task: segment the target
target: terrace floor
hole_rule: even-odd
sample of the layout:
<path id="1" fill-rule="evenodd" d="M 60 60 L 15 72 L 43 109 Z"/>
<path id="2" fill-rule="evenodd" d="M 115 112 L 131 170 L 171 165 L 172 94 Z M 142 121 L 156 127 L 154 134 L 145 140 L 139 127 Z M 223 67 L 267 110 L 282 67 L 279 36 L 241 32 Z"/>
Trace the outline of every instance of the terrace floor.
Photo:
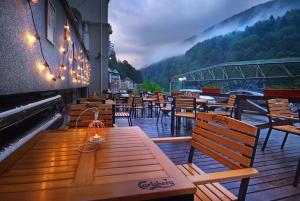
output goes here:
<path id="1" fill-rule="evenodd" d="M 246 199 L 247 200 L 256 201 L 279 200 L 292 201 L 300 200 L 300 185 L 296 188 L 292 186 L 294 176 L 298 159 L 300 156 L 300 136 L 290 135 L 283 151 L 280 147 L 284 134 L 273 130 L 267 146 L 264 152 L 260 151 L 266 135 L 267 129 L 262 129 L 260 135 L 255 160 L 254 167 L 258 169 L 261 175 L 251 178 Z M 151 138 L 156 137 L 171 137 L 170 122 L 170 118 L 166 118 L 163 122 L 156 125 L 156 118 L 138 118 L 133 120 L 133 125 L 141 127 Z M 189 143 L 163 143 L 158 145 L 175 164 L 182 164 L 187 162 L 189 150 Z M 212 172 L 225 169 L 225 167 L 198 151 L 194 157 L 194 163 L 198 165 L 202 169 L 207 172 Z M 262 116 L 250 115 L 243 115 L 243 120 L 254 125 L 266 122 L 268 120 Z M 226 182 L 222 184 L 234 193 L 237 194 L 239 189 L 239 181 L 232 182 Z M 176 136 L 180 136 L 191 135 L 192 132 L 191 127 L 183 127 L 177 132 Z M 117 119 L 115 123 L 119 126 L 128 126 L 127 119 Z"/>

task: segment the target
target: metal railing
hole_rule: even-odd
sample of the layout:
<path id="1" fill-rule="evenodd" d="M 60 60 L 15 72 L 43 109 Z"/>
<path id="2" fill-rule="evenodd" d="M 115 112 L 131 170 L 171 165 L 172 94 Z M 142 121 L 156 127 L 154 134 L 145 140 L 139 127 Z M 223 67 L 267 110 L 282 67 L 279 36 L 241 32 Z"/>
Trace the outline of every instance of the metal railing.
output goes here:
<path id="1" fill-rule="evenodd" d="M 0 113 L 0 130 L 2 130 L 19 123 L 33 116 L 46 110 L 50 107 L 56 107 L 56 109 L 60 109 L 57 107 L 63 107 L 63 101 L 61 96 L 59 95 L 53 97 L 42 100 L 35 102 L 22 106 L 17 107 L 13 109 Z"/>

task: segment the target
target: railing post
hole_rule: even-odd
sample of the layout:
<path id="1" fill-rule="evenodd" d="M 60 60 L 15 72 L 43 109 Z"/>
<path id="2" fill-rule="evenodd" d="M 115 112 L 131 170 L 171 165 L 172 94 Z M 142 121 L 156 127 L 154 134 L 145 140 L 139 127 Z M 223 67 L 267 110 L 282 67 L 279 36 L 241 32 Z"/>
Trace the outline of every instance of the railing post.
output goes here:
<path id="1" fill-rule="evenodd" d="M 241 101 L 239 96 L 237 94 L 236 99 L 236 105 L 234 113 L 234 118 L 238 120 L 241 120 Z"/>

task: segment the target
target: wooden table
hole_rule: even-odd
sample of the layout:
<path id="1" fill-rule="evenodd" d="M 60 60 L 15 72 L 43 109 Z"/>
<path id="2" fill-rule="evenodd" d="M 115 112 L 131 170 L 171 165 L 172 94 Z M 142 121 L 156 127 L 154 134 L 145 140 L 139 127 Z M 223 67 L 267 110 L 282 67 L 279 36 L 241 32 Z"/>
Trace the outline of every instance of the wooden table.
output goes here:
<path id="1" fill-rule="evenodd" d="M 60 131 L 47 131 L 40 133 L 20 148 L 17 151 L 0 163 L 0 200 L 37 200 L 41 201 L 46 200 L 70 200 L 74 201 L 81 200 L 148 200 L 154 199 L 171 200 L 193 200 L 193 195 L 196 190 L 194 186 L 185 177 L 159 148 L 149 138 L 139 127 L 119 127 L 105 129 L 107 140 L 96 152 L 84 153 L 79 153 L 77 150 L 78 145 L 86 141 L 86 129 L 71 129 Z"/>

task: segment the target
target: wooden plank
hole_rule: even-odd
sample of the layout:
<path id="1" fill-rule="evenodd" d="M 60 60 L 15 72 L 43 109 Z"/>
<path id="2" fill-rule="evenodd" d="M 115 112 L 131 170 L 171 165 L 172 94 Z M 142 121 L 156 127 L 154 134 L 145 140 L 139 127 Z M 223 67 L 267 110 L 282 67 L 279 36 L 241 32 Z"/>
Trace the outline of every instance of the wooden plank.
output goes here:
<path id="1" fill-rule="evenodd" d="M 85 185 L 92 184 L 93 180 L 94 171 L 95 161 L 95 154 L 94 152 L 91 152 L 87 153 L 81 153 L 80 160 L 77 168 L 75 177 L 74 181 L 75 185 Z"/>
<path id="2" fill-rule="evenodd" d="M 226 117 L 210 114 L 200 112 L 198 113 L 197 114 L 197 120 L 213 122 L 218 125 L 222 125 L 230 128 L 236 131 L 238 131 L 242 133 L 245 133 L 252 136 L 256 136 L 257 132 L 257 128 L 254 126 L 238 120 Z"/>
<path id="3" fill-rule="evenodd" d="M 73 172 L 77 169 L 76 168 L 75 166 L 59 166 L 61 167 L 51 168 L 47 167 L 43 168 L 30 169 L 26 169 L 12 170 L 11 169 L 0 176 L 24 176 L 28 175 L 45 174 L 57 173 L 64 172 Z"/>
<path id="4" fill-rule="evenodd" d="M 194 140 L 200 143 L 204 147 L 202 148 L 213 150 L 216 152 L 217 152 L 222 155 L 223 155 L 232 160 L 234 160 L 247 167 L 249 167 L 251 162 L 250 158 L 244 157 L 244 156 L 225 147 L 212 141 L 208 140 L 205 138 L 201 136 L 194 133 L 192 136 L 194 142 Z M 209 153 L 208 155 L 210 156 Z"/>
<path id="5" fill-rule="evenodd" d="M 97 169 L 95 172 L 95 176 L 101 176 L 116 175 L 120 175 L 132 173 L 142 173 L 155 171 L 162 170 L 164 169 L 158 164 L 154 164 L 156 165 L 137 166 L 128 167 L 124 167 L 105 169 Z"/>
<path id="6" fill-rule="evenodd" d="M 252 157 L 253 151 L 253 149 L 244 145 L 245 144 L 241 144 L 229 139 L 227 139 L 221 136 L 222 134 L 223 133 L 218 134 L 220 133 L 215 134 L 215 133 L 210 131 L 210 130 L 211 129 L 207 130 L 201 128 L 195 127 L 194 130 L 195 133 L 194 134 L 202 136 L 213 141 L 223 145 L 234 150 L 238 151 L 243 154 L 249 157 Z"/>
<path id="7" fill-rule="evenodd" d="M 74 172 L 66 172 L 60 173 L 56 172 L 56 173 L 43 174 L 35 175 L 15 176 L 1 176 L 0 181 L 0 185 L 7 184 L 5 185 L 11 184 L 30 183 L 40 182 L 44 182 L 49 181 L 56 180 L 73 179 L 74 177 Z"/>
<path id="8" fill-rule="evenodd" d="M 113 168 L 124 167 L 131 167 L 135 166 L 135 167 L 148 165 L 152 165 L 159 164 L 157 160 L 153 159 L 145 159 L 141 160 L 127 161 L 123 161 L 111 162 L 98 164 L 96 167 L 97 167 L 97 169 Z"/>
<path id="9" fill-rule="evenodd" d="M 233 130 L 229 130 L 225 128 L 215 126 L 213 127 L 209 124 L 204 122 L 198 121 L 196 121 L 195 124 L 195 126 L 204 128 L 205 129 L 209 129 L 213 132 L 215 132 L 224 136 L 232 139 L 237 140 L 244 143 L 248 145 L 254 146 L 255 140 L 255 138 L 251 136 L 245 135 L 243 133 L 239 133 Z"/>
<path id="10" fill-rule="evenodd" d="M 232 169 L 238 169 L 242 168 L 239 164 L 235 163 L 232 161 L 228 159 L 223 156 L 220 155 L 212 150 L 209 149 L 205 147 L 200 144 L 193 141 L 192 142 L 192 146 L 194 147 L 205 154 L 206 154 L 223 164 L 228 167 Z"/>
<path id="11" fill-rule="evenodd" d="M 49 189 L 57 188 L 70 187 L 73 185 L 73 180 L 69 179 L 70 180 L 65 180 L 51 181 L 36 183 L 15 184 L 0 185 L 0 193 L 5 192 L 9 193 L 8 192 L 12 193 L 15 192 L 34 191 Z M 20 201 L 21 199 L 22 194 L 19 198 Z"/>
<path id="12" fill-rule="evenodd" d="M 136 173 L 119 175 L 105 176 L 95 177 L 94 180 L 94 184 L 107 184 L 117 182 L 129 181 L 138 180 L 143 180 L 153 178 L 168 177 L 168 175 L 164 172 L 166 171 L 158 171 L 148 172 Z"/>

